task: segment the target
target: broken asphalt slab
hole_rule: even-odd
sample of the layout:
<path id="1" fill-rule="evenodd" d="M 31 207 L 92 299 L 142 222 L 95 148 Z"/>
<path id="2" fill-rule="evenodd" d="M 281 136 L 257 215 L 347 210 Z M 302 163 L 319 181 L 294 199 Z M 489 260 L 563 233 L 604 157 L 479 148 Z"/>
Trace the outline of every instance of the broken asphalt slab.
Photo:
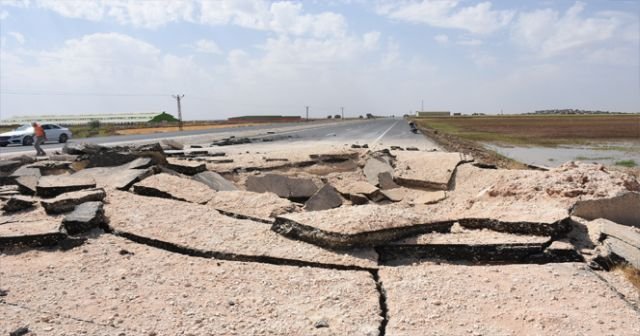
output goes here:
<path id="1" fill-rule="evenodd" d="M 211 171 L 205 171 L 192 176 L 192 179 L 206 185 L 210 188 L 216 191 L 229 191 L 238 190 L 238 188 L 230 181 L 225 178 L 219 174 Z"/>
<path id="2" fill-rule="evenodd" d="M 388 313 L 387 335 L 460 335 L 464 334 L 493 335 L 521 335 L 525 334 L 546 335 L 635 335 L 640 328 L 640 315 L 609 286 L 583 264 L 561 263 L 562 264 L 528 265 L 473 266 L 423 264 L 403 267 L 384 267 L 379 271 L 380 279 L 385 290 Z"/>
<path id="3" fill-rule="evenodd" d="M 77 205 L 73 211 L 65 216 L 62 221 L 62 224 L 65 230 L 68 234 L 73 235 L 89 231 L 95 228 L 103 227 L 106 221 L 104 214 L 103 203 L 96 201 L 87 202 Z"/>
<path id="4" fill-rule="evenodd" d="M 141 158 L 117 167 L 104 167 L 86 168 L 75 173 L 71 176 L 82 177 L 89 177 L 94 178 L 97 186 L 109 189 L 127 190 L 134 184 L 153 174 L 154 172 L 153 168 L 146 168 L 147 164 L 145 162 L 149 159 L 145 158 Z"/>
<path id="5" fill-rule="evenodd" d="M 380 206 L 373 204 L 347 208 L 344 207 L 321 211 L 293 213 L 277 217 L 273 226 L 273 230 L 288 237 L 305 241 L 321 246 L 333 248 L 343 248 L 361 246 L 374 246 L 381 243 L 421 233 L 436 231 L 448 231 L 453 222 L 446 219 L 435 219 L 423 214 L 417 213 L 406 207 Z"/>
<path id="6" fill-rule="evenodd" d="M 273 222 L 276 216 L 291 212 L 296 211 L 297 207 L 291 201 L 279 197 L 273 193 L 258 193 L 238 190 L 236 191 L 225 191 L 213 192 L 211 200 L 207 204 L 207 205 L 225 214 L 241 218 L 245 218 L 268 223 Z"/>
<path id="7" fill-rule="evenodd" d="M 95 188 L 96 186 L 95 178 L 88 176 L 60 175 L 52 175 L 50 176 L 43 176 L 39 178 L 36 187 L 36 194 L 44 198 L 51 198 L 67 192 L 76 191 L 84 189 Z"/>
<path id="8" fill-rule="evenodd" d="M 298 178 L 294 178 L 283 175 L 275 174 L 265 174 L 267 175 L 257 176 L 253 175 L 248 177 L 246 181 L 246 190 L 259 193 L 270 192 L 274 193 L 280 197 L 289 199 L 295 201 L 306 201 L 318 191 L 318 188 L 314 182 L 310 179 Z"/>
<path id="9" fill-rule="evenodd" d="M 11 214 L 3 214 L 0 218 L 0 247 L 7 247 L 19 245 L 30 246 L 49 246 L 54 245 L 66 238 L 66 235 L 59 231 L 61 219 L 56 217 L 47 216 L 42 208 L 32 208 L 31 210 L 18 212 Z"/>
<path id="10" fill-rule="evenodd" d="M 104 189 L 100 188 L 88 189 L 72 192 L 62 194 L 50 199 L 42 199 L 41 204 L 47 213 L 52 214 L 56 214 L 73 211 L 77 205 L 87 202 L 94 201 L 102 201 L 106 196 Z"/>
<path id="11" fill-rule="evenodd" d="M 373 246 L 414 235 L 435 231 L 439 232 L 448 231 L 453 223 L 457 222 L 465 228 L 476 229 L 484 228 L 502 232 L 551 236 L 558 236 L 571 230 L 570 218 L 565 213 L 548 213 L 545 217 L 531 216 L 517 212 L 502 214 L 497 210 L 489 211 L 459 211 L 454 213 L 438 212 L 439 204 L 419 206 L 397 205 L 387 205 L 383 206 L 370 204 L 356 207 L 344 207 L 323 211 L 295 213 L 278 216 L 272 229 L 286 236 L 322 246 L 334 247 Z M 481 214 L 486 217 L 472 217 Z"/>
<path id="12" fill-rule="evenodd" d="M 373 157 L 368 158 L 363 168 L 363 172 L 367 179 L 367 180 L 371 185 L 380 186 L 379 175 L 385 173 L 393 174 L 393 167 L 389 163 L 389 159 L 385 157 Z"/>
<path id="13" fill-rule="evenodd" d="M 400 186 L 400 188 L 381 190 L 382 194 L 388 199 L 394 202 L 402 202 L 402 201 L 413 204 L 431 204 L 436 203 L 446 198 L 446 194 L 445 191 L 427 191 L 405 188 Z"/>
<path id="14" fill-rule="evenodd" d="M 457 166 L 462 163 L 470 159 L 460 153 L 426 152 L 417 152 L 393 151 L 392 154 L 395 158 L 396 164 L 393 174 L 396 183 L 409 187 L 417 187 L 441 190 L 447 190 L 451 179 Z"/>
<path id="15" fill-rule="evenodd" d="M 168 168 L 182 174 L 191 176 L 206 171 L 206 164 L 194 161 L 181 160 L 173 158 L 169 158 L 167 161 L 167 168 Z"/>
<path id="16" fill-rule="evenodd" d="M 600 218 L 604 218 L 617 223 L 640 228 L 640 192 L 627 192 L 614 197 L 588 200 L 583 200 L 576 202 L 571 211 L 572 215 L 580 217 L 589 220 Z"/>
<path id="17" fill-rule="evenodd" d="M 486 229 L 478 230 L 465 230 L 455 223 L 450 233 L 428 233 L 377 246 L 376 250 L 380 256 L 380 262 L 389 265 L 411 264 L 416 262 L 427 261 L 465 262 L 474 263 L 538 263 L 578 261 L 582 260 L 572 246 L 568 249 L 562 246 L 554 246 L 551 242 L 551 237 L 528 235 L 520 235 L 498 232 Z"/>
<path id="18" fill-rule="evenodd" d="M 207 255 L 220 259 L 247 261 L 259 261 L 285 264 L 314 265 L 330 265 L 334 267 L 373 268 L 377 267 L 377 256 L 372 249 L 357 250 L 341 253 L 323 249 L 307 243 L 288 239 L 270 230 L 270 226 L 259 222 L 231 218 L 213 211 L 210 207 L 172 200 L 151 199 L 124 192 L 112 192 L 105 210 L 110 220 L 109 226 L 118 234 L 155 246 L 171 245 L 178 249 L 196 254 Z M 135 211 L 131 208 L 135 203 Z"/>
<path id="19" fill-rule="evenodd" d="M 250 335 L 265 334 L 284 335 L 320 333 L 315 324 L 323 320 L 322 334 L 353 335 L 377 335 L 379 326 L 382 320 L 376 283 L 368 271 L 342 271 L 318 268 L 221 261 L 187 256 L 143 245 L 110 235 L 103 235 L 95 239 L 90 239 L 81 247 L 62 252 L 33 250 L 18 254 L 0 255 L 2 286 L 10 292 L 3 300 L 8 304 L 28 307 L 45 312 L 61 312 L 76 319 L 100 325 L 116 327 L 117 331 L 141 335 L 164 334 L 229 334 Z"/>
<path id="20" fill-rule="evenodd" d="M 133 191 L 140 195 L 164 198 L 170 198 L 193 203 L 204 204 L 211 200 L 215 191 L 211 190 L 207 185 L 190 179 L 171 175 L 164 173 L 160 173 L 147 178 L 133 185 Z"/>
<path id="21" fill-rule="evenodd" d="M 339 193 L 335 189 L 334 187 L 327 183 L 319 190 L 305 203 L 304 210 L 309 211 L 315 211 L 326 210 L 339 207 L 343 204 L 343 200 Z"/>
<path id="22" fill-rule="evenodd" d="M 15 195 L 7 199 L 1 209 L 6 213 L 16 212 L 28 209 L 34 207 L 36 201 L 33 197 L 19 195 Z"/>

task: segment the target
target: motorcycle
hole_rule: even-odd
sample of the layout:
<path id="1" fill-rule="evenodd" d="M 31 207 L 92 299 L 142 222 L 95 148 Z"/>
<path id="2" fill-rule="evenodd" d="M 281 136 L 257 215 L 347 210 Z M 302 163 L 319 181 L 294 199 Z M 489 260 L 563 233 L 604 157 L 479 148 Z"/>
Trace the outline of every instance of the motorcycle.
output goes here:
<path id="1" fill-rule="evenodd" d="M 415 134 L 419 133 L 418 132 L 418 130 L 414 122 L 410 122 L 409 125 L 411 129 L 411 132 Z"/>

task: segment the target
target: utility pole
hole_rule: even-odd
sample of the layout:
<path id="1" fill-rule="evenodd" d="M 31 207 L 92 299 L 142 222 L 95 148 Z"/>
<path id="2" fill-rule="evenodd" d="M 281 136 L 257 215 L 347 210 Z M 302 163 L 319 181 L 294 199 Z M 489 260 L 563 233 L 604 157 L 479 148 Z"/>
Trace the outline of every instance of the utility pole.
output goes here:
<path id="1" fill-rule="evenodd" d="M 306 106 L 306 120 L 309 121 L 309 106 Z"/>
<path id="2" fill-rule="evenodd" d="M 422 101 L 421 108 L 421 112 L 424 112 L 424 98 Z"/>
<path id="3" fill-rule="evenodd" d="M 344 119 L 344 107 L 341 107 L 341 117 L 343 121 Z"/>
<path id="4" fill-rule="evenodd" d="M 181 109 L 181 100 L 184 96 L 184 94 L 180 95 L 181 94 L 176 94 L 176 95 L 171 96 L 177 100 L 178 115 L 179 125 L 179 130 L 182 131 L 183 129 L 183 123 Z"/>

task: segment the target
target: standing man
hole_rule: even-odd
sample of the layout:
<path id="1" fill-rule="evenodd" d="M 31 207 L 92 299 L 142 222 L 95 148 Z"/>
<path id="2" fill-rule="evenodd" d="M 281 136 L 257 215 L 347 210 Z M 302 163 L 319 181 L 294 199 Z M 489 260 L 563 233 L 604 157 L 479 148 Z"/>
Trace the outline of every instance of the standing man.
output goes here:
<path id="1" fill-rule="evenodd" d="M 34 129 L 34 138 L 35 136 L 34 146 L 36 150 L 37 151 L 36 156 L 46 156 L 46 154 L 39 145 L 43 144 L 46 139 L 46 134 L 44 130 L 41 125 L 40 126 L 37 122 L 33 122 L 32 125 Z"/>

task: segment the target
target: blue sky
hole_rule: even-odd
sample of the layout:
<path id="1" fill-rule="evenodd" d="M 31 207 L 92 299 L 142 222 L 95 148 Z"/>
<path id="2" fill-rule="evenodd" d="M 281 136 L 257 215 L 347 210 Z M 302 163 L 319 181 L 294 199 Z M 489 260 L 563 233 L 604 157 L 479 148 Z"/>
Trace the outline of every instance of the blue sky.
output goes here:
<path id="1" fill-rule="evenodd" d="M 304 115 L 304 106 L 310 106 L 311 116 L 320 117 L 337 113 L 342 105 L 348 117 L 366 114 L 399 115 L 418 109 L 423 99 L 426 109 L 470 113 L 520 113 L 552 108 L 574 108 L 632 112 L 640 112 L 640 1 L 492 1 L 448 0 L 420 1 L 306 1 L 208 0 L 140 1 L 112 0 L 92 1 L 54 0 L 0 1 L 0 118 L 23 115 L 177 111 L 171 94 L 182 93 L 185 119 L 218 119 L 247 114 Z"/>

